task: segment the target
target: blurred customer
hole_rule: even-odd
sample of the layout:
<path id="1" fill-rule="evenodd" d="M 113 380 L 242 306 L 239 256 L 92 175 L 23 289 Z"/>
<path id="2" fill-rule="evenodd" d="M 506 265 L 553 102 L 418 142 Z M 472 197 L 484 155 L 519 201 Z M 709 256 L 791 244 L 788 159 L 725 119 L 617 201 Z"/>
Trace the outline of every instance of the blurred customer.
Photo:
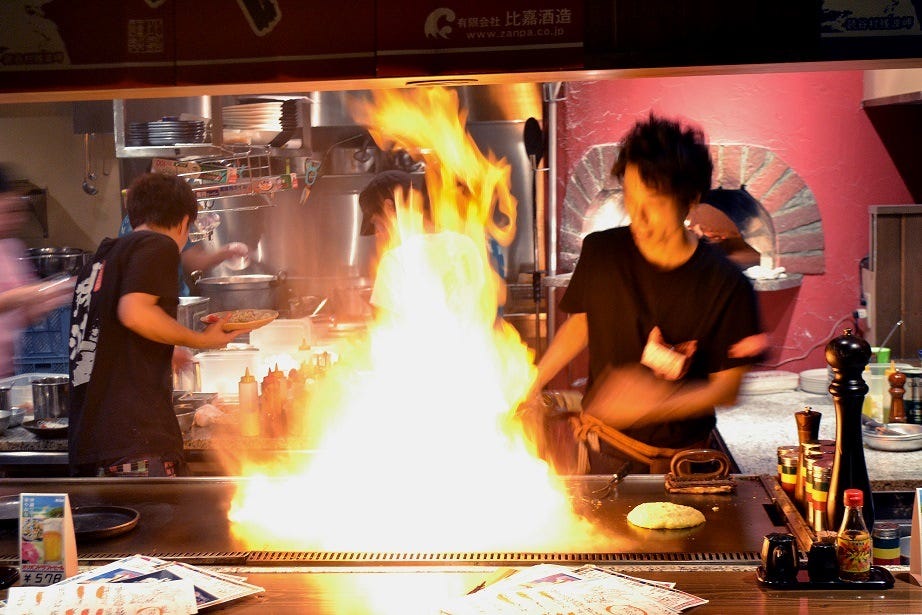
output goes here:
<path id="1" fill-rule="evenodd" d="M 124 237 L 104 239 L 92 259 L 79 273 L 74 300 L 70 345 L 71 397 L 69 450 L 72 474 L 86 476 L 172 476 L 184 473 L 183 440 L 172 406 L 171 359 L 175 345 L 199 348 L 220 348 L 248 330 L 223 332 L 224 318 L 197 333 L 176 321 L 179 283 L 176 274 L 182 246 L 187 244 L 189 228 L 197 213 L 197 203 L 189 184 L 174 175 L 148 174 L 139 177 L 128 190 L 127 208 L 135 229 Z"/>
<path id="2" fill-rule="evenodd" d="M 715 406 L 734 403 L 744 375 L 768 345 L 761 329 L 754 290 L 746 277 L 717 247 L 702 240 L 684 224 L 690 210 L 710 188 L 713 166 L 702 131 L 652 114 L 635 125 L 624 138 L 611 174 L 622 183 L 625 208 L 632 220 L 629 226 L 592 233 L 585 238 L 572 279 L 558 307 L 569 314 L 540 362 L 534 390 L 539 390 L 561 369 L 587 347 L 589 354 L 589 380 L 584 412 L 647 447 L 672 450 L 705 445 L 715 423 Z M 631 457 L 602 441 L 601 454 L 589 459 L 592 473 L 614 473 Z M 630 471 L 651 471 L 636 464 Z"/>
<path id="3" fill-rule="evenodd" d="M 63 279 L 57 283 L 50 280 L 38 281 L 27 264 L 20 260 L 25 254 L 25 246 L 15 237 L 24 220 L 25 209 L 19 196 L 13 189 L 7 170 L 0 166 L 0 378 L 14 374 L 13 360 L 16 342 L 25 327 L 45 316 L 49 311 L 67 304 L 73 293 L 73 283 Z"/>

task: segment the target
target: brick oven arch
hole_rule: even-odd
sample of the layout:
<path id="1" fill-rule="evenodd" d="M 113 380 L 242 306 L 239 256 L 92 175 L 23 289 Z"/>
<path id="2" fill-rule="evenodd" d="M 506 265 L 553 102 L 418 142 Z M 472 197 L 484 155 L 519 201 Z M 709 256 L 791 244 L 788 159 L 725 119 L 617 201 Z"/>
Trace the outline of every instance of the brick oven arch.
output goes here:
<path id="1" fill-rule="evenodd" d="M 824 242 L 821 216 L 813 193 L 800 176 L 778 155 L 764 147 L 742 144 L 711 144 L 711 153 L 714 164 L 713 188 L 745 189 L 771 220 L 773 253 L 769 255 L 774 266 L 784 266 L 787 272 L 795 274 L 822 274 L 825 270 Z M 629 219 L 624 211 L 621 187 L 610 171 L 620 147 L 616 142 L 591 146 L 576 164 L 569 178 L 563 202 L 560 228 L 558 261 L 560 273 L 573 272 L 584 236 L 596 230 L 629 224 Z"/>

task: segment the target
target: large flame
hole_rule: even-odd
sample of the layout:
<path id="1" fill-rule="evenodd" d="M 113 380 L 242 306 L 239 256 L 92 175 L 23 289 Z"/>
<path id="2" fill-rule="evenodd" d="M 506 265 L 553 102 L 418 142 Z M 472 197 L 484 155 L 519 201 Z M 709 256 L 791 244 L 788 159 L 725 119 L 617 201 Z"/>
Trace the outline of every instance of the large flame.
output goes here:
<path id="1" fill-rule="evenodd" d="M 592 539 L 592 527 L 573 513 L 562 484 L 532 449 L 512 413 L 534 380 L 533 356 L 514 329 L 497 316 L 503 292 L 502 282 L 491 268 L 487 244 L 490 237 L 507 246 L 515 234 L 515 200 L 509 191 L 509 164 L 481 152 L 464 129 L 465 118 L 454 92 L 444 89 L 376 92 L 371 103 L 362 103 L 355 113 L 383 149 L 399 147 L 423 164 L 432 220 L 423 213 L 421 193 L 397 195 L 398 205 L 388 249 L 377 268 L 376 303 L 385 307 L 370 328 L 366 342 L 340 351 L 340 360 L 313 391 L 306 423 L 316 450 L 301 467 L 250 468 L 229 512 L 235 532 L 250 548 L 296 550 L 413 551 L 535 550 L 586 547 Z"/>

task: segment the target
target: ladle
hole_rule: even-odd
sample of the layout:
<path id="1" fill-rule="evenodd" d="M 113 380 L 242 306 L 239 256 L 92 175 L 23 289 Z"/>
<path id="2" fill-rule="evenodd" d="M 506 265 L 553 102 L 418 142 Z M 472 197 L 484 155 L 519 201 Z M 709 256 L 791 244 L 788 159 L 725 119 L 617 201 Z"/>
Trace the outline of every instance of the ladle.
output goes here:
<path id="1" fill-rule="evenodd" d="M 89 136 L 89 133 L 84 133 L 85 172 L 82 187 L 85 193 L 92 196 L 98 194 L 98 189 L 91 182 L 95 177 L 90 168 Z"/>
<path id="2" fill-rule="evenodd" d="M 896 322 L 882 342 L 879 345 L 879 347 L 884 348 L 889 340 L 897 329 L 899 327 L 905 322 L 901 319 Z"/>

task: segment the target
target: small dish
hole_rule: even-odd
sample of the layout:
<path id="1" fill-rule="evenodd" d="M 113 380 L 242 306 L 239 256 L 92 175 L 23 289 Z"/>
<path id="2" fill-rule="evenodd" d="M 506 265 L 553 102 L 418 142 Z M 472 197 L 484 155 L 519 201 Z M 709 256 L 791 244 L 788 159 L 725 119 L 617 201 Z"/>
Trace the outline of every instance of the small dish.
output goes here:
<path id="1" fill-rule="evenodd" d="M 9 427 L 15 427 L 20 426 L 23 422 L 23 418 L 25 414 L 25 409 L 20 406 L 12 406 L 10 411 L 11 413 Z"/>
<path id="2" fill-rule="evenodd" d="M 43 439 L 66 438 L 68 429 L 68 422 L 66 418 L 59 418 L 57 419 L 43 419 L 27 421 L 22 424 L 23 427 L 38 437 Z"/>

